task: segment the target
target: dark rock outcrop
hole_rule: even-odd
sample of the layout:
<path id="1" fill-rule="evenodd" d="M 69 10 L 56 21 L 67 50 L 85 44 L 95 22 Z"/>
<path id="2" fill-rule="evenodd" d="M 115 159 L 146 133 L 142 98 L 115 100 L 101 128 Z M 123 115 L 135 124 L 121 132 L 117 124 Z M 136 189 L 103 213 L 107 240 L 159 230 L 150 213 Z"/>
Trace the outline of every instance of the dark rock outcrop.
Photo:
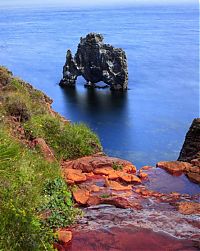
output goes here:
<path id="1" fill-rule="evenodd" d="M 200 118 L 195 118 L 197 119 L 194 119 L 190 128 L 187 134 L 186 135 L 185 141 L 184 143 L 178 159 L 178 161 L 186 161 L 191 163 L 192 167 L 187 173 L 188 178 L 192 181 L 200 184 Z"/>
<path id="2" fill-rule="evenodd" d="M 194 119 L 190 128 L 186 135 L 185 141 L 184 143 L 178 159 L 178 161 L 184 161 L 191 162 L 189 161 L 199 158 L 200 160 L 200 118 L 195 118 L 197 119 Z"/>
<path id="3" fill-rule="evenodd" d="M 128 83 L 128 78 L 127 61 L 125 53 L 121 48 L 115 48 L 108 44 L 103 44 L 103 37 L 101 34 L 91 33 L 84 38 L 81 37 L 75 57 L 73 57 L 70 50 L 67 51 L 66 62 L 63 68 L 63 77 L 59 84 L 62 86 L 74 86 L 76 82 L 77 76 L 83 76 L 87 82 L 87 87 L 96 87 L 96 83 L 102 81 L 106 84 L 109 85 L 111 90 L 126 90 Z"/>
<path id="4" fill-rule="evenodd" d="M 158 162 L 156 166 L 165 170 L 174 175 L 185 173 L 190 180 L 196 183 L 200 184 L 200 118 L 195 118 L 197 119 L 194 119 L 190 128 L 186 135 L 184 143 L 178 159 L 178 161 L 166 161 Z"/>

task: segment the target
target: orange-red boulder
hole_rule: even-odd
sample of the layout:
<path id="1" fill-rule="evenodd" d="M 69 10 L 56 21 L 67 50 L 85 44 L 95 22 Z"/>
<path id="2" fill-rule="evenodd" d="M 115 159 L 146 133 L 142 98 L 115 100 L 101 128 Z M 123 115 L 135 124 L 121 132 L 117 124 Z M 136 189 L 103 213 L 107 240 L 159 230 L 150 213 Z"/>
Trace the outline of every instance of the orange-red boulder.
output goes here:
<path id="1" fill-rule="evenodd" d="M 64 172 L 64 176 L 67 182 L 69 183 L 73 183 L 86 181 L 86 179 L 87 179 L 85 174 L 83 174 L 81 170 L 74 169 L 70 168 L 66 168 L 65 170 L 64 168 L 63 174 Z"/>
<path id="2" fill-rule="evenodd" d="M 121 180 L 126 182 L 129 183 L 136 183 L 140 184 L 141 182 L 140 178 L 139 178 L 135 175 L 122 172 L 118 172 L 118 174 Z"/>
<path id="3" fill-rule="evenodd" d="M 157 167 L 161 168 L 167 171 L 172 174 L 175 174 L 185 172 L 191 168 L 191 164 L 186 162 L 176 161 L 160 161 L 162 162 L 158 162 L 156 166 Z"/>
<path id="4" fill-rule="evenodd" d="M 132 186 L 130 185 L 126 186 L 122 185 L 118 182 L 114 181 L 109 181 L 109 188 L 113 190 L 120 191 L 128 191 L 132 190 Z"/>
<path id="5" fill-rule="evenodd" d="M 90 195 L 89 191 L 85 189 L 78 189 L 74 191 L 73 192 L 73 196 L 76 202 L 83 205 L 87 204 L 88 198 L 89 200 Z"/>
<path id="6" fill-rule="evenodd" d="M 68 230 L 61 229 L 57 231 L 58 240 L 63 243 L 65 244 L 71 241 L 72 239 L 72 232 Z"/>

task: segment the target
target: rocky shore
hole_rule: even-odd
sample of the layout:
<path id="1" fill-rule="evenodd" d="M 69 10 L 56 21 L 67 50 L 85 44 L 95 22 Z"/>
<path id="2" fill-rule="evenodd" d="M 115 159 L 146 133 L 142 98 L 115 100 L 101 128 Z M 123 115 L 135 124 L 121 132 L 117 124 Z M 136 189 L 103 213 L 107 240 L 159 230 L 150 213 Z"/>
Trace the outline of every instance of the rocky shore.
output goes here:
<path id="1" fill-rule="evenodd" d="M 77 142 L 70 142 L 60 141 L 59 135 L 67 128 L 67 134 L 71 129 L 70 122 L 52 110 L 51 105 L 52 101 L 45 95 L 35 90 L 28 84 L 14 77 L 4 68 L 0 68 L 0 91 L 9 94 L 11 90 L 13 95 L 16 91 L 20 95 L 20 90 L 25 91 L 29 102 L 26 106 L 12 106 L 12 110 L 2 113 L 2 124 L 9 128 L 11 135 L 25 147 L 36 153 L 38 149 L 48 163 L 56 163 L 59 167 L 62 176 L 72 194 L 75 206 L 82 209 L 85 214 L 76 223 L 70 226 L 64 223 L 62 227 L 54 227 L 57 238 L 53 246 L 60 251 L 75 250 L 107 250 L 111 251 L 118 250 L 198 250 L 200 246 L 200 193 L 199 189 L 200 165 L 199 157 L 200 149 L 200 119 L 194 120 L 186 136 L 178 161 L 161 161 L 154 166 L 144 166 L 139 170 L 129 161 L 108 156 L 103 153 L 96 137 L 90 132 L 84 128 L 84 132 L 88 140 L 83 139 L 82 145 L 87 145 L 87 149 L 81 149 L 76 153 L 78 147 Z M 35 128 L 32 120 L 39 115 L 48 118 L 43 125 L 41 119 Z M 64 158 L 60 153 L 59 149 L 64 143 L 70 147 Z M 4 106 L 8 107 L 6 98 L 0 94 L 0 112 Z M 47 220 L 52 214 L 49 209 L 40 216 Z M 41 134 L 46 128 L 53 130 L 53 134 Z M 70 139 L 74 140 L 77 130 Z M 83 128 L 79 128 L 79 135 Z M 36 109 L 38 114 L 33 115 Z"/>
<path id="2" fill-rule="evenodd" d="M 65 179 L 68 184 L 77 185 L 73 192 L 73 196 L 78 205 L 82 207 L 84 211 L 84 217 L 74 226 L 69 230 L 73 232 L 74 238 L 73 242 L 56 244 L 59 251 L 70 250 L 76 250 L 83 245 L 86 250 L 159 250 L 163 244 L 166 249 L 175 250 L 198 250 L 199 247 L 200 227 L 199 221 L 200 217 L 200 193 L 199 186 L 192 182 L 199 183 L 200 168 L 199 163 L 196 159 L 199 151 L 199 140 L 200 133 L 199 129 L 200 119 L 195 119 L 186 137 L 180 156 L 192 145 L 195 153 L 191 158 L 187 159 L 185 154 L 185 161 L 164 161 L 157 163 L 156 167 L 144 166 L 139 170 L 130 162 L 116 158 L 109 157 L 101 153 L 70 161 L 66 161 L 62 162 L 62 169 Z M 138 235 L 143 241 L 136 245 L 128 243 L 128 239 L 136 241 Z M 99 237 L 95 236 L 95 243 L 89 239 L 96 233 Z M 122 238 L 121 243 L 118 239 L 118 234 Z M 148 239 L 150 234 L 152 239 Z M 152 245 L 151 249 L 148 248 Z"/>

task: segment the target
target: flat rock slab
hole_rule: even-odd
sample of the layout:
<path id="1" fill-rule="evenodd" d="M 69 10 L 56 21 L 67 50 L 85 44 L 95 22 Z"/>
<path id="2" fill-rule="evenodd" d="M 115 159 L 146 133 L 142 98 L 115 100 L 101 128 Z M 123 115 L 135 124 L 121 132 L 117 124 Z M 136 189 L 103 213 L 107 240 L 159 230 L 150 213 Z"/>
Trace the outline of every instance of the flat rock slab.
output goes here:
<path id="1" fill-rule="evenodd" d="M 69 161 L 63 161 L 62 164 L 62 168 L 65 169 L 67 168 L 76 169 L 82 170 L 82 172 L 87 173 L 93 172 L 96 169 L 103 168 L 109 172 L 114 171 L 114 168 L 118 168 L 124 170 L 125 172 L 129 172 L 136 173 L 136 168 L 131 162 L 117 158 L 111 157 L 109 157 L 101 153 L 100 153 L 84 157 Z"/>

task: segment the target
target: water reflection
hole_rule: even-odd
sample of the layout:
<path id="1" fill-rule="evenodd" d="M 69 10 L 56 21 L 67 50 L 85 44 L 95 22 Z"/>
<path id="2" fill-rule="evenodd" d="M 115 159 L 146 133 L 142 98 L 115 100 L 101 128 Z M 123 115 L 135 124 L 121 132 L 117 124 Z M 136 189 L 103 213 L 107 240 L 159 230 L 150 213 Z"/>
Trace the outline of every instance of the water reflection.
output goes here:
<path id="1" fill-rule="evenodd" d="M 68 87 L 69 88 L 62 88 L 63 95 L 65 99 L 65 102 L 67 107 L 66 108 L 71 104 L 72 105 L 71 109 L 73 109 L 73 106 L 77 106 L 81 109 L 82 113 L 87 113 L 87 115 L 96 116 L 103 118 L 102 119 L 109 115 L 109 117 L 113 119 L 113 116 L 116 116 L 119 121 L 124 114 L 126 109 L 127 99 L 127 92 L 112 92 L 109 90 L 90 89 L 81 87 L 76 87 L 72 88 Z"/>
<path id="2" fill-rule="evenodd" d="M 70 115 L 70 119 L 73 121 L 78 122 L 82 121 L 87 124 L 98 134 L 100 138 L 105 151 L 110 154 L 107 149 L 114 151 L 114 152 L 119 151 L 130 150 L 130 144 L 133 148 L 134 137 L 134 130 L 130 120 L 129 113 L 129 103 L 128 99 L 129 95 L 129 92 L 112 92 L 108 89 L 88 89 L 83 87 L 83 84 L 79 83 L 75 88 L 62 88 L 63 100 L 63 115 L 67 117 Z"/>

